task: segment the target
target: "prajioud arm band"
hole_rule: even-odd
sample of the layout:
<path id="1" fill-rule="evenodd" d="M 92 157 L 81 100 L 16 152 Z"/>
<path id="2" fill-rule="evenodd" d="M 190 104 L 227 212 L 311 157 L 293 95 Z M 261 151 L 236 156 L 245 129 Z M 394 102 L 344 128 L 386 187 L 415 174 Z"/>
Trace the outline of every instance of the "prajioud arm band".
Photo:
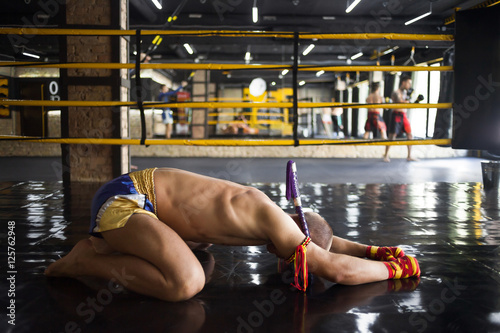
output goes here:
<path id="1" fill-rule="evenodd" d="M 306 248 L 311 240 L 309 231 L 302 207 L 298 186 L 297 171 L 295 163 L 290 160 L 287 165 L 286 184 L 286 196 L 287 200 L 291 200 L 293 198 L 295 209 L 299 217 L 301 230 L 305 235 L 306 237 L 303 242 L 299 245 L 297 247 L 294 254 L 285 262 L 289 263 L 294 262 L 295 279 L 292 285 L 298 289 L 305 292 L 308 285 L 308 271 L 306 254 L 307 250 Z"/>

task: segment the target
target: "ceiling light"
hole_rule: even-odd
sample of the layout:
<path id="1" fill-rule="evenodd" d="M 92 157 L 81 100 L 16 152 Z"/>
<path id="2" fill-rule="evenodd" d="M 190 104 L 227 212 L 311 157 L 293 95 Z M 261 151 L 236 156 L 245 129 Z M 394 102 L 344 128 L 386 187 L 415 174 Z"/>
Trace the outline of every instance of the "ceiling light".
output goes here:
<path id="1" fill-rule="evenodd" d="M 310 44 L 303 52 L 303 56 L 305 56 L 310 53 L 315 46 L 314 44 Z"/>
<path id="2" fill-rule="evenodd" d="M 22 52 L 23 55 L 34 58 L 39 59 L 40 59 L 40 56 L 30 53 L 26 52 Z"/>
<path id="3" fill-rule="evenodd" d="M 299 84 L 299 86 L 302 86 L 306 84 L 306 81 L 300 81 Z"/>
<path id="4" fill-rule="evenodd" d="M 251 58 L 251 53 L 247 51 L 245 54 L 244 59 L 245 61 L 249 61 L 253 58 Z"/>
<path id="5" fill-rule="evenodd" d="M 340 60 L 344 60 L 347 59 L 347 56 L 343 55 L 339 55 L 336 57 Z"/>
<path id="6" fill-rule="evenodd" d="M 406 22 L 405 21 L 405 25 L 409 25 L 413 23 L 430 15 L 431 13 L 432 12 L 428 12 L 424 14 L 422 14 L 422 15 L 415 18 Z"/>
<path id="7" fill-rule="evenodd" d="M 253 23 L 257 23 L 259 18 L 258 12 L 257 1 L 258 0 L 254 0 L 254 4 L 252 10 L 252 19 Z"/>
<path id="8" fill-rule="evenodd" d="M 152 0 L 153 4 L 160 10 L 162 9 L 162 5 L 161 1 L 163 0 Z"/>
<path id="9" fill-rule="evenodd" d="M 350 13 L 359 3 L 362 0 L 355 0 L 351 2 L 351 0 L 348 0 L 347 2 L 347 6 L 346 13 Z"/>
<path id="10" fill-rule="evenodd" d="M 396 47 L 390 48 L 382 52 L 382 55 L 386 55 L 393 52 L 399 48 L 399 46 L 394 46 Z"/>
<path id="11" fill-rule="evenodd" d="M 258 21 L 259 16 L 258 13 L 258 9 L 257 7 L 253 7 L 252 10 L 252 17 L 253 23 L 257 23 Z"/>
<path id="12" fill-rule="evenodd" d="M 354 60 L 362 56 L 363 56 L 363 52 L 360 52 L 356 54 L 350 57 L 352 58 L 349 59 Z"/>
<path id="13" fill-rule="evenodd" d="M 288 69 L 284 69 L 281 73 L 281 75 L 285 76 L 289 71 Z"/>
<path id="14" fill-rule="evenodd" d="M 395 50 L 392 48 L 390 48 L 382 52 L 382 55 L 386 55 L 393 52 Z"/>
<path id="15" fill-rule="evenodd" d="M 325 73 L 325 71 L 323 70 L 321 70 L 316 73 L 316 77 L 319 77 Z"/>
<path id="16" fill-rule="evenodd" d="M 202 14 L 192 13 L 187 17 L 192 18 L 198 19 L 202 18 Z"/>
<path id="17" fill-rule="evenodd" d="M 187 52 L 191 55 L 194 53 L 193 49 L 191 47 L 188 43 L 186 43 L 183 45 Z"/>
<path id="18" fill-rule="evenodd" d="M 325 20 L 334 20 L 337 18 L 334 16 L 323 16 L 322 19 Z"/>
<path id="19" fill-rule="evenodd" d="M 409 25 L 426 17 L 432 14 L 432 2 L 430 2 L 430 7 L 429 11 L 421 15 L 410 20 L 406 22 L 405 21 L 405 25 Z"/>
<path id="20" fill-rule="evenodd" d="M 271 81 L 271 86 L 275 86 L 276 84 L 276 83 L 274 80 L 272 83 Z"/>

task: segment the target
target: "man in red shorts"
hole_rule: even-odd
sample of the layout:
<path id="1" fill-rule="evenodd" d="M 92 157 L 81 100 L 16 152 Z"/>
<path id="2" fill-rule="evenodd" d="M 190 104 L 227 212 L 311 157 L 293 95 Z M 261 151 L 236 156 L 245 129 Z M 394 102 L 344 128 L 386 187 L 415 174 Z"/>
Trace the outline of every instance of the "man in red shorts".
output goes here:
<path id="1" fill-rule="evenodd" d="M 389 140 L 394 140 L 398 134 L 402 133 L 406 133 L 408 140 L 412 140 L 413 136 L 411 131 L 411 127 L 407 117 L 407 113 L 406 109 L 394 109 L 391 116 L 391 120 L 389 128 Z M 412 85 L 412 81 L 409 75 L 402 75 L 400 81 L 400 85 L 399 89 L 393 92 L 391 96 L 393 103 L 410 103 L 408 92 Z M 391 162 L 388 155 L 390 146 L 386 146 L 386 150 L 383 158 L 385 162 Z M 407 161 L 418 161 L 411 156 L 411 145 L 408 145 L 408 154 Z"/>
<path id="2" fill-rule="evenodd" d="M 383 109 L 381 108 L 369 108 L 368 111 L 368 118 L 365 125 L 365 130 L 364 139 L 368 139 L 371 131 L 373 134 L 374 139 L 377 135 L 378 131 L 380 131 L 382 139 L 387 139 L 386 126 L 381 114 Z M 373 82 L 370 89 L 371 91 L 369 95 L 366 100 L 367 104 L 378 104 L 383 103 L 383 99 L 379 92 L 380 88 L 380 82 Z"/>

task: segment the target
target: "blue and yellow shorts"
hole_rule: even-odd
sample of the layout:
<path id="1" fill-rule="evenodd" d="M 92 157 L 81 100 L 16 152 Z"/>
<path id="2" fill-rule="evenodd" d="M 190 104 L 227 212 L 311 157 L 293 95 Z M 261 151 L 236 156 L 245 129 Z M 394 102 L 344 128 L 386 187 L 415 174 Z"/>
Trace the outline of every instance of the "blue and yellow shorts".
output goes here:
<path id="1" fill-rule="evenodd" d="M 140 213 L 149 215 L 157 219 L 155 188 L 154 187 L 154 172 L 157 168 L 152 168 L 123 175 L 105 184 L 98 190 L 93 199 L 91 209 L 91 223 L 89 233 L 94 236 L 98 237 L 102 237 L 101 232 L 117 229 L 125 226 L 129 218 L 134 214 Z"/>

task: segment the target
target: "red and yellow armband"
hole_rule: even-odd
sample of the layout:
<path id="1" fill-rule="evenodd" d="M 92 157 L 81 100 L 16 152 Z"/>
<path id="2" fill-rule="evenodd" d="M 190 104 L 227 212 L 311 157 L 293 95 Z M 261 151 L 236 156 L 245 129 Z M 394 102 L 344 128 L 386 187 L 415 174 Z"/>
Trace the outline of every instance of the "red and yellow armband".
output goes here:
<path id="1" fill-rule="evenodd" d="M 306 253 L 307 251 L 306 247 L 311 241 L 311 237 L 306 237 L 302 243 L 296 247 L 295 253 L 292 254 L 285 262 L 289 264 L 294 260 L 294 283 L 291 285 L 302 291 L 306 291 L 308 284 L 308 270 Z M 302 279 L 302 286 L 300 283 Z"/>

